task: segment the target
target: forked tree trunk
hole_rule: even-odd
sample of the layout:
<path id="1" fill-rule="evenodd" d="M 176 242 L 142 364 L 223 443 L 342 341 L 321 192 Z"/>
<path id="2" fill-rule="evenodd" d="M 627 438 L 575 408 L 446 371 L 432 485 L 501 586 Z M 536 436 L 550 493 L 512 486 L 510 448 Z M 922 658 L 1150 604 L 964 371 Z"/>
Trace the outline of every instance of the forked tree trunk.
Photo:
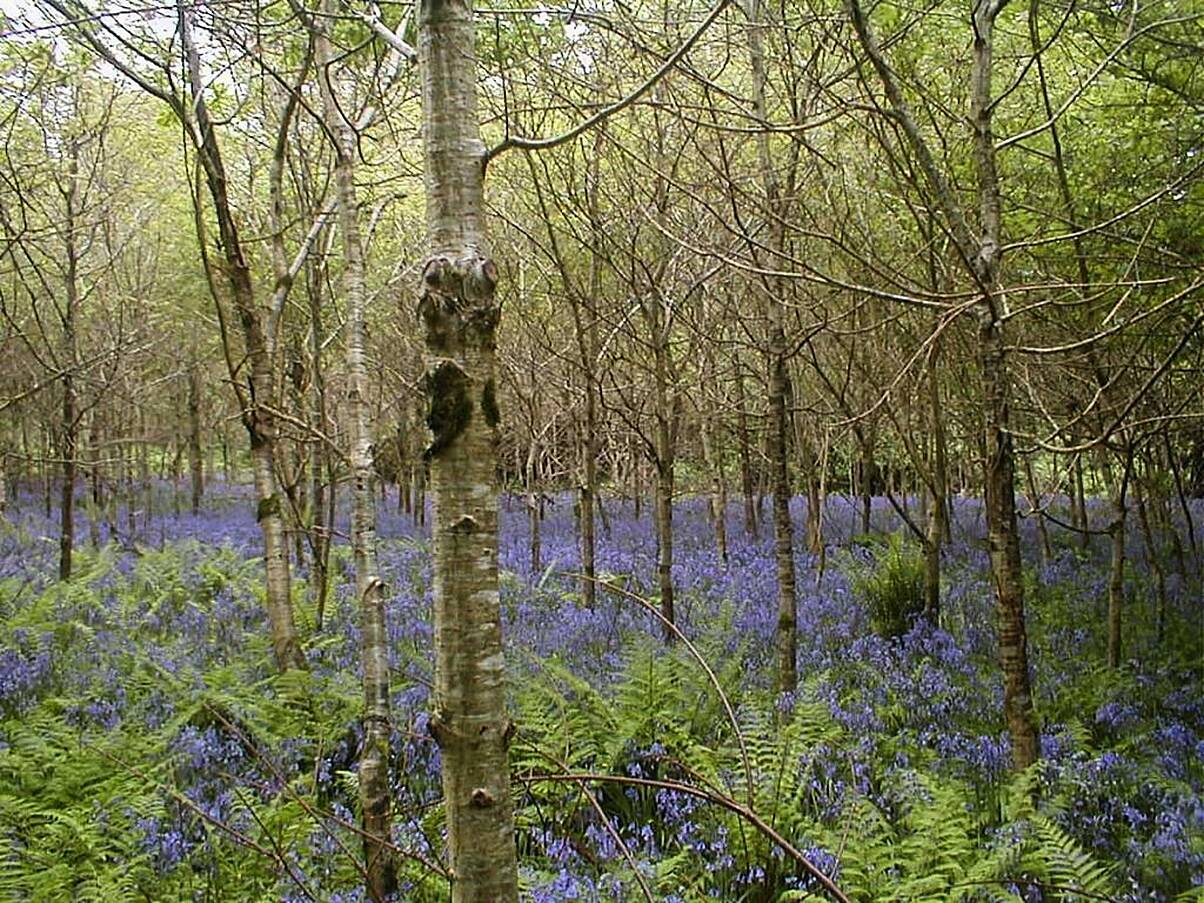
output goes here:
<path id="1" fill-rule="evenodd" d="M 218 224 L 228 287 L 242 330 L 248 364 L 249 396 L 241 417 L 249 438 L 257 511 L 256 516 L 265 545 L 266 604 L 276 665 L 280 671 L 306 667 L 293 617 L 290 592 L 290 575 L 283 507 L 275 475 L 274 461 L 278 430 L 271 404 L 276 395 L 269 336 L 254 296 L 253 282 L 228 197 L 228 184 L 217 136 L 205 102 L 199 55 L 192 40 L 188 15 L 181 1 L 177 3 L 179 33 L 188 68 L 191 113 L 194 117 L 197 149 Z M 188 112 L 177 107 L 177 115 L 187 122 Z M 230 377 L 240 385 L 243 377 L 233 372 Z"/>
<path id="2" fill-rule="evenodd" d="M 316 34 L 320 92 L 327 129 L 335 139 L 335 175 L 344 262 L 343 283 L 346 296 L 346 357 L 348 377 L 347 398 L 353 484 L 351 524 L 353 554 L 360 611 L 364 707 L 362 717 L 364 737 L 358 768 L 367 890 L 372 900 L 381 903 L 396 889 L 395 866 L 388 846 L 391 840 L 391 808 L 388 774 L 390 732 L 389 676 L 383 583 L 377 570 L 375 478 L 369 408 L 369 384 L 364 352 L 366 295 L 364 250 L 358 221 L 359 211 L 354 182 L 355 137 L 343 115 L 330 79 L 333 57 L 326 25 L 321 26 Z M 326 0 L 326 13 L 332 20 L 336 4 Z M 322 516 L 315 508 L 314 523 Z M 324 579 L 324 567 L 317 570 Z"/>
<path id="3" fill-rule="evenodd" d="M 495 337 L 501 311 L 494 294 L 499 271 L 488 255 L 483 217 L 483 148 L 477 120 L 474 27 L 471 2 L 459 0 L 420 0 L 418 13 L 427 214 L 431 253 L 423 268 L 419 311 L 425 328 L 426 366 L 425 384 L 429 405 L 431 480 L 435 504 L 434 555 L 435 686 L 431 732 L 440 746 L 453 903 L 516 903 L 518 896 L 513 813 L 509 782 L 508 747 L 513 728 L 505 714 L 505 674 L 498 592 L 496 463 L 493 430 L 498 421 L 495 378 Z"/>
<path id="4" fill-rule="evenodd" d="M 978 325 L 977 344 L 984 426 L 983 442 L 985 509 L 992 575 L 995 585 L 1005 718 L 1011 735 L 1013 765 L 1020 770 L 1033 764 L 1040 753 L 1028 666 L 1021 559 L 1015 505 L 1015 454 L 1009 422 L 1010 383 L 1003 330 L 1004 299 L 999 291 L 1001 254 L 1001 210 L 992 121 L 995 99 L 991 95 L 993 27 L 1005 0 L 991 0 L 978 4 L 973 14 L 974 43 L 970 91 L 974 157 L 980 213 L 980 233 L 975 234 L 945 174 L 940 170 L 908 104 L 896 74 L 886 60 L 858 0 L 847 0 L 852 25 L 884 88 L 892 108 L 946 220 L 946 225 L 981 296 L 973 308 Z"/>

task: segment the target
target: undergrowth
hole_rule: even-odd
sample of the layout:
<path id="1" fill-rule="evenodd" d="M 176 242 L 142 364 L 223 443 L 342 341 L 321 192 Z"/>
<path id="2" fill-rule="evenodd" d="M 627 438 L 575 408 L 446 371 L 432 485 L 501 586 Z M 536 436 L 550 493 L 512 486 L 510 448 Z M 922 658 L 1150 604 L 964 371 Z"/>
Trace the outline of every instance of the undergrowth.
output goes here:
<path id="1" fill-rule="evenodd" d="M 505 574 L 513 714 L 519 728 L 511 753 L 523 894 L 529 900 L 793 901 L 817 898 L 818 885 L 799 855 L 858 901 L 1198 900 L 1204 875 L 1204 706 L 1199 697 L 1199 645 L 1183 632 L 1167 639 L 1158 667 L 1134 662 L 1118 671 L 1069 657 L 1092 599 L 1045 575 L 1030 574 L 1034 658 L 1045 667 L 1064 658 L 1058 684 L 1039 680 L 1043 759 L 1023 775 L 1010 772 L 988 648 L 911 621 L 913 564 L 896 540 L 847 594 L 840 584 L 802 602 L 802 613 L 824 624 L 855 623 L 863 605 L 875 630 L 838 637 L 804 634 L 805 683 L 793 697 L 776 698 L 767 687 L 758 630 L 733 586 L 711 572 L 680 600 L 700 655 L 714 667 L 714 682 L 680 644 L 670 649 L 643 635 L 643 615 L 608 597 L 594 612 L 578 608 L 569 578 Z M 20 900 L 362 901 L 355 770 L 360 699 L 353 596 L 338 577 L 325 632 L 308 637 L 309 671 L 275 675 L 266 638 L 259 567 L 243 548 L 181 541 L 157 549 L 81 551 L 74 580 L 49 585 L 15 573 L 0 579 L 0 833 L 0 899 Z M 401 901 L 445 900 L 438 751 L 426 731 L 429 673 L 429 547 L 403 539 L 382 556 L 395 582 L 390 631 L 394 688 L 393 790 Z M 294 596 L 300 623 L 315 629 L 303 580 Z M 1133 606 L 1133 635 L 1149 636 L 1148 606 Z M 546 632 L 516 644 L 528 621 Z M 863 597 L 878 587 L 885 616 Z"/>

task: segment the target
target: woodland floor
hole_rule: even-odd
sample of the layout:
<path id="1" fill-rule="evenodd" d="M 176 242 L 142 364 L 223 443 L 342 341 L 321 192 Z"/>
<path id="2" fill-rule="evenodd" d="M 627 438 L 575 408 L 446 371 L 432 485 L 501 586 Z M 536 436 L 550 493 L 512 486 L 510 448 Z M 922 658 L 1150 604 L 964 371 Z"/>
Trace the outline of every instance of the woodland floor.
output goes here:
<path id="1" fill-rule="evenodd" d="M 543 527 L 543 567 L 530 570 L 526 514 L 517 501 L 502 504 L 502 602 L 516 736 L 512 758 L 524 900 L 816 900 L 811 879 L 762 832 L 706 795 L 747 805 L 857 900 L 1204 900 L 1204 620 L 1199 559 L 1163 548 L 1169 604 L 1162 640 L 1141 535 L 1130 536 L 1123 667 L 1106 669 L 1107 537 L 1084 549 L 1076 538 L 1053 527 L 1054 556 L 1040 567 L 1032 520 L 1024 521 L 1030 643 L 1044 758 L 1024 775 L 1009 772 L 980 504 L 959 500 L 944 566 L 942 628 L 918 627 L 895 639 L 877 635 L 867 600 L 915 579 L 917 558 L 890 535 L 899 525 L 884 500 L 876 500 L 873 535 L 858 536 L 855 506 L 834 496 L 826 512 L 827 567 L 799 554 L 799 692 L 793 701 L 773 697 L 774 573 L 770 533 L 748 537 L 735 504 L 729 514 L 730 563 L 720 563 L 702 503 L 686 499 L 675 509 L 679 625 L 713 668 L 734 710 L 734 726 L 703 670 L 681 646 L 664 649 L 649 616 L 624 594 L 603 593 L 592 610 L 580 606 L 571 574 L 578 565 L 571 499 L 556 500 Z M 319 632 L 303 568 L 293 587 L 311 670 L 277 677 L 270 665 L 255 517 L 247 489 L 216 485 L 200 515 L 173 513 L 173 487 L 159 484 L 135 529 L 91 549 L 84 524 L 74 579 L 56 583 L 57 531 L 36 497 L 20 496 L 0 539 L 0 897 L 15 900 L 363 901 L 355 822 L 359 639 L 347 547 L 337 546 L 330 608 Z M 442 901 L 438 753 L 426 730 L 431 661 L 429 542 L 406 516 L 382 511 L 380 565 L 389 586 L 398 900 Z M 655 548 L 650 515 L 610 498 L 608 530 L 599 530 L 599 572 L 615 584 L 646 597 L 655 591 Z M 566 772 L 648 779 L 647 786 L 547 778 Z"/>

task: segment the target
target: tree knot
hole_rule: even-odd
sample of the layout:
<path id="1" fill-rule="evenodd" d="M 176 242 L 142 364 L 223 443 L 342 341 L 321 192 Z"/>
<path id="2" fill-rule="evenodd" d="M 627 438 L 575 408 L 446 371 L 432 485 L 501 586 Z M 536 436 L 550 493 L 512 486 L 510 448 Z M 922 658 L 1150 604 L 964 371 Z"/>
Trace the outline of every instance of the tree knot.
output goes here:
<path id="1" fill-rule="evenodd" d="M 478 527 L 477 521 L 471 515 L 462 515 L 450 528 L 450 532 L 457 534 L 471 535 L 477 531 Z"/>

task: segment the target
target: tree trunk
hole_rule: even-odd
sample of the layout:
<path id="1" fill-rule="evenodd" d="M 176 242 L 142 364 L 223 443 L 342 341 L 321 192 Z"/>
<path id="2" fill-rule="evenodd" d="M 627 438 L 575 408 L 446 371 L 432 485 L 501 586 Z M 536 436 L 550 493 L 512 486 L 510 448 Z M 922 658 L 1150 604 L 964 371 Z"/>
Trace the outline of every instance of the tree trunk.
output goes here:
<path id="1" fill-rule="evenodd" d="M 100 448 L 101 442 L 101 424 L 98 411 L 93 408 L 88 431 L 88 452 L 89 464 L 87 468 L 88 481 L 87 508 L 89 543 L 93 549 L 99 548 L 101 541 L 100 531 L 104 499 L 101 478 Z"/>
<path id="2" fill-rule="evenodd" d="M 592 389 L 588 385 L 585 406 L 585 436 L 580 444 L 583 458 L 583 479 L 579 490 L 580 534 L 583 578 L 581 582 L 581 593 L 583 605 L 590 609 L 596 604 L 596 551 L 597 539 L 595 503 L 597 482 L 597 470 L 596 411 Z"/>
<path id="3" fill-rule="evenodd" d="M 735 369 L 735 381 L 737 425 L 737 439 L 740 464 L 741 490 L 743 498 L 744 521 L 746 534 L 750 537 L 758 537 L 759 531 L 751 454 L 751 444 L 746 406 L 747 402 L 745 390 L 742 364 L 738 358 L 734 361 Z"/>
<path id="4" fill-rule="evenodd" d="M 709 403 L 705 403 L 700 426 L 700 436 L 703 454 L 704 464 L 710 477 L 711 491 L 708 503 L 718 557 L 725 567 L 728 561 L 727 534 L 726 527 L 727 497 L 721 459 L 714 445 L 713 433 L 714 409 Z"/>
<path id="5" fill-rule="evenodd" d="M 654 358 L 654 383 L 653 387 L 655 459 L 655 522 L 657 534 L 657 572 L 661 614 L 668 624 L 675 624 L 675 593 L 672 572 L 674 553 L 673 501 L 675 489 L 676 454 L 673 424 L 673 403 L 670 397 L 669 325 L 666 307 L 658 293 L 656 297 L 645 300 L 644 310 L 649 322 Z M 666 642 L 674 642 L 674 632 L 665 624 L 662 629 Z"/>
<path id="6" fill-rule="evenodd" d="M 1087 509 L 1085 490 L 1085 484 L 1081 454 L 1075 454 L 1073 469 L 1074 478 L 1072 501 L 1074 508 L 1073 524 L 1080 530 L 1079 541 L 1082 548 L 1086 549 L 1090 548 L 1090 524 Z"/>
<path id="7" fill-rule="evenodd" d="M 495 334 L 501 311 L 494 294 L 499 271 L 488 255 L 483 217 L 483 145 L 479 136 L 475 91 L 476 67 L 471 3 L 457 0 L 419 0 L 418 20 L 423 109 L 427 217 L 431 253 L 423 268 L 419 311 L 425 328 L 428 423 L 434 435 L 428 451 L 435 504 L 434 553 L 435 687 L 431 731 L 441 750 L 453 903 L 516 903 L 518 896 L 513 812 L 509 785 L 508 746 L 513 727 L 505 715 L 505 674 L 498 593 L 496 460 L 493 430 L 498 421 L 495 378 Z"/>
<path id="8" fill-rule="evenodd" d="M 144 535 L 149 535 L 150 525 L 154 510 L 154 487 L 151 470 L 149 433 L 145 408 L 139 407 L 137 416 L 139 433 L 138 450 L 138 466 L 139 490 L 142 496 L 140 513 L 142 520 L 142 530 Z"/>
<path id="9" fill-rule="evenodd" d="M 1031 458 L 1025 457 L 1023 463 L 1028 493 L 1036 522 L 1036 529 L 1038 534 L 1040 559 L 1042 566 L 1047 565 L 1053 555 L 1044 515 L 1044 502 L 1038 488 L 1032 464 Z"/>
<path id="10" fill-rule="evenodd" d="M 1002 335 L 993 317 L 987 317 L 980 324 L 979 347 L 986 418 L 987 444 L 985 485 L 988 540 L 997 598 L 1000 660 L 1003 674 L 1005 715 L 1012 738 L 1013 763 L 1019 769 L 1027 768 L 1039 757 L 1038 738 L 1029 677 L 1023 591 L 1023 581 L 1014 496 L 1014 453 L 1011 434 L 1008 430 L 1007 377 Z"/>
<path id="11" fill-rule="evenodd" d="M 1126 459 L 1122 464 L 1112 496 L 1113 517 L 1109 529 L 1111 552 L 1108 592 L 1108 641 L 1107 664 L 1112 669 L 1119 668 L 1122 654 L 1122 626 L 1124 602 L 1124 577 L 1126 561 L 1126 527 L 1127 513 L 1126 494 L 1131 462 L 1131 452 L 1126 452 Z"/>
<path id="12" fill-rule="evenodd" d="M 351 448 L 350 459 L 353 481 L 351 534 L 361 621 L 364 710 L 362 716 L 364 739 L 359 762 L 359 796 L 362 810 L 363 844 L 368 895 L 377 903 L 383 903 L 396 888 L 395 866 L 387 845 L 391 842 L 391 807 L 388 774 L 390 732 L 389 675 L 383 584 L 377 569 L 375 478 L 369 405 L 369 388 L 364 348 L 366 295 L 364 252 L 358 219 L 359 211 L 354 182 L 355 137 L 343 116 L 330 78 L 333 56 L 326 24 L 316 34 L 320 92 L 328 133 L 334 137 L 336 157 L 335 176 L 344 261 L 343 282 L 347 307 L 346 321 L 347 403 Z M 319 554 L 323 552 L 320 500 L 316 498 L 313 519 L 316 541 L 314 545 L 315 571 L 325 583 L 325 573 Z M 319 395 L 319 424 L 324 428 L 324 390 Z M 316 341 L 310 353 L 319 365 L 320 343 Z M 326 0 L 325 14 L 333 19 L 335 3 Z M 321 321 L 315 320 L 313 328 L 317 336 Z M 320 590 L 319 605 L 324 603 L 325 589 Z"/>
<path id="13" fill-rule="evenodd" d="M 1167 600 L 1165 571 L 1159 549 L 1155 541 L 1147 506 L 1143 480 L 1134 478 L 1135 500 L 1148 568 L 1154 574 L 1156 593 L 1156 631 L 1157 641 L 1161 646 L 1165 635 Z"/>
<path id="14" fill-rule="evenodd" d="M 529 528 L 529 558 L 531 571 L 533 575 L 541 569 L 541 531 L 542 509 L 540 502 L 537 474 L 538 443 L 533 437 L 529 444 L 524 469 L 527 497 L 526 504 Z M 531 429 L 535 430 L 535 425 L 533 420 Z"/>
<path id="15" fill-rule="evenodd" d="M 991 77 L 994 21 L 1003 3 L 999 0 L 978 7 L 974 16 L 975 35 L 971 117 L 975 134 L 975 154 L 984 237 L 975 259 L 976 274 L 985 294 L 977 309 L 979 323 L 978 340 L 985 421 L 985 485 L 988 540 L 997 594 L 1000 657 L 1004 683 L 1004 710 L 1012 740 L 1013 764 L 1019 770 L 1034 764 L 1039 755 L 1039 740 L 1030 684 L 1023 590 L 1023 579 L 1015 501 L 1015 453 L 1009 421 L 1010 384 L 1000 310 L 1003 300 L 995 295 L 1000 269 L 1000 209 L 992 124 Z"/>
<path id="16" fill-rule="evenodd" d="M 772 492 L 778 615 L 775 644 L 777 667 L 777 689 L 779 693 L 793 692 L 797 685 L 797 612 L 793 539 L 794 532 L 789 507 L 791 494 L 788 468 L 786 390 L 787 374 L 783 357 L 784 335 L 780 327 L 771 327 L 770 347 L 771 367 L 769 399 L 770 415 L 770 447 L 769 466 L 773 481 Z"/>
<path id="17" fill-rule="evenodd" d="M 1180 510 L 1183 516 L 1190 548 L 1196 571 L 1199 575 L 1201 568 L 1201 556 L 1197 541 L 1193 515 L 1187 500 L 1187 495 L 1177 457 L 1171 448 L 1169 437 L 1164 434 L 1164 442 L 1166 446 L 1168 460 L 1174 480 L 1176 495 Z"/>
<path id="18" fill-rule="evenodd" d="M 266 330 L 262 314 L 255 301 L 253 284 L 236 223 L 228 200 L 228 185 L 217 137 L 203 95 L 199 55 L 193 43 L 188 15 L 181 2 L 177 4 L 181 42 L 187 62 L 192 113 L 195 117 L 198 157 L 206 179 L 218 226 L 225 260 L 223 268 L 242 329 L 249 370 L 249 384 L 242 417 L 249 439 L 257 508 L 257 519 L 265 545 L 266 603 L 277 667 L 282 671 L 295 667 L 306 667 L 293 617 L 290 592 L 290 575 L 283 507 L 276 481 L 274 463 L 277 427 L 272 410 L 275 393 L 270 330 Z M 231 373 L 232 383 L 241 386 L 241 380 Z"/>
<path id="19" fill-rule="evenodd" d="M 788 454 L 791 392 L 785 332 L 785 282 L 780 279 L 766 279 L 766 298 L 768 378 L 768 420 L 767 453 L 772 496 L 778 615 L 775 637 L 776 685 L 779 693 L 791 693 L 797 688 L 797 609 L 794 555 L 794 531 L 789 509 L 791 494 Z M 771 155 L 768 132 L 757 134 L 759 174 L 769 224 L 771 253 L 778 254 L 784 250 L 785 242 L 783 219 L 785 207 Z M 769 117 L 766 96 L 762 18 L 764 11 L 760 0 L 749 0 L 747 10 L 747 36 L 755 116 L 767 122 Z M 781 265 L 775 257 L 769 265 L 776 269 Z"/>
<path id="20" fill-rule="evenodd" d="M 580 522 L 579 527 L 582 562 L 581 594 L 583 603 L 587 608 L 593 608 L 596 602 L 596 528 L 595 505 L 598 484 L 597 461 L 600 445 L 598 439 L 598 391 L 596 371 L 599 345 L 597 308 L 600 302 L 602 268 L 599 253 L 595 250 L 590 254 L 589 309 L 583 313 L 575 299 L 573 303 L 574 325 L 581 362 L 584 394 L 584 420 L 580 442 L 582 482 L 579 491 Z M 596 135 L 594 153 L 589 165 L 586 188 L 592 247 L 597 250 L 600 246 L 603 227 L 599 211 L 599 164 L 603 155 L 605 132 L 600 128 Z"/>
<path id="21" fill-rule="evenodd" d="M 133 449 L 123 447 L 119 453 L 122 485 L 126 504 L 126 518 L 127 544 L 132 546 L 137 535 L 137 525 L 136 521 L 137 509 L 137 494 L 133 464 Z"/>
<path id="22" fill-rule="evenodd" d="M 75 369 L 78 358 L 76 329 L 79 303 L 78 280 L 78 252 L 75 233 L 78 197 L 79 140 L 72 140 L 69 149 L 67 184 L 63 192 L 65 204 L 65 247 L 66 267 L 64 276 L 65 300 L 62 323 L 63 350 L 62 399 L 60 425 L 61 488 L 60 503 L 60 541 L 59 578 L 66 581 L 71 576 L 74 541 L 74 497 L 76 470 L 78 403 L 75 384 Z"/>
<path id="23" fill-rule="evenodd" d="M 711 491 L 708 502 L 713 528 L 717 555 L 725 567 L 728 563 L 727 520 L 727 491 L 721 452 L 716 446 L 716 424 L 718 413 L 713 392 L 718 383 L 713 345 L 704 339 L 704 344 L 700 350 L 702 362 L 701 375 L 702 380 L 699 433 L 705 468 L 710 477 Z M 703 308 L 704 323 L 714 322 L 714 327 L 718 332 L 717 339 L 723 341 L 723 325 L 713 320 L 707 309 L 707 296 L 704 295 Z"/>
<path id="24" fill-rule="evenodd" d="M 52 515 L 53 499 L 53 467 L 55 442 L 51 432 L 51 428 L 47 425 L 42 438 L 42 451 L 40 469 L 43 508 L 45 517 L 49 521 Z"/>
<path id="25" fill-rule="evenodd" d="M 808 552 L 820 560 L 821 567 L 825 549 L 823 530 L 824 488 L 820 466 L 812 453 L 808 452 L 805 459 L 807 464 L 806 494 L 807 500 L 805 526 L 805 541 Z"/>
<path id="26" fill-rule="evenodd" d="M 414 524 L 421 528 L 425 527 L 426 521 L 427 463 L 420 459 L 415 465 L 413 474 L 414 486 Z"/>
<path id="27" fill-rule="evenodd" d="M 934 344 L 927 366 L 927 376 L 929 424 L 933 441 L 930 499 L 925 550 L 925 617 L 932 626 L 940 626 L 940 597 L 941 551 L 949 533 L 948 500 L 949 488 L 946 441 L 937 366 L 940 344 Z"/>
<path id="28" fill-rule="evenodd" d="M 639 438 L 632 433 L 630 440 L 630 494 L 633 500 L 633 511 L 634 517 L 637 522 L 641 519 L 644 494 L 643 463 L 643 458 L 638 448 Z"/>
<path id="29" fill-rule="evenodd" d="M 875 481 L 874 476 L 876 468 L 871 440 L 867 439 L 858 443 L 861 454 L 858 466 L 861 507 L 861 534 L 868 536 L 872 528 L 872 502 L 874 485 Z"/>
<path id="30" fill-rule="evenodd" d="M 894 70 L 889 66 L 857 0 L 848 0 L 851 21 L 860 43 L 881 80 L 893 110 L 945 218 L 947 228 L 981 296 L 973 308 L 978 323 L 977 350 L 981 374 L 985 511 L 992 573 L 996 591 L 1000 657 L 1004 688 L 1004 711 L 1012 741 L 1013 766 L 1027 769 L 1039 756 L 1038 735 L 1028 668 L 1021 559 L 1015 507 L 1015 454 L 1009 424 L 1010 385 L 1003 332 L 1005 300 L 999 291 L 1001 254 L 1001 207 L 992 123 L 994 104 L 991 94 L 993 27 L 1005 0 L 989 0 L 975 7 L 970 117 L 981 224 L 979 231 L 972 229 L 947 177 L 939 168 L 909 106 Z"/>
<path id="31" fill-rule="evenodd" d="M 329 594 L 329 565 L 336 499 L 334 463 L 325 439 L 319 438 L 313 442 L 309 465 L 311 517 L 310 531 L 312 547 L 311 581 L 316 602 L 316 629 L 322 631 Z M 314 290 L 309 293 L 311 327 L 310 332 L 311 402 L 312 420 L 325 436 L 331 434 L 328 412 L 327 390 L 322 358 L 324 335 L 320 291 Z"/>
<path id="32" fill-rule="evenodd" d="M 204 490 L 204 462 L 202 445 L 201 406 L 201 375 L 199 362 L 194 359 L 189 367 L 189 383 L 188 406 L 189 430 L 188 442 L 189 452 L 189 466 L 191 481 L 191 510 L 194 515 L 198 514 Z"/>

